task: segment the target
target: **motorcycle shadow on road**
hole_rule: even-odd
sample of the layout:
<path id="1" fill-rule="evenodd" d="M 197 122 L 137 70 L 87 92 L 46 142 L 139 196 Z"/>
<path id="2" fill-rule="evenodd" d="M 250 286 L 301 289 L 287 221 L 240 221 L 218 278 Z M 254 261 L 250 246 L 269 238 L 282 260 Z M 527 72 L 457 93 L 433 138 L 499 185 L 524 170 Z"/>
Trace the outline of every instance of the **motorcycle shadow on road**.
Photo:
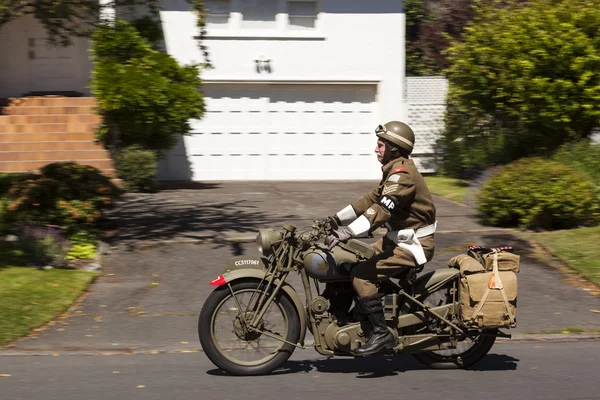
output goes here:
<path id="1" fill-rule="evenodd" d="M 430 369 L 422 365 L 410 356 L 374 356 L 365 358 L 326 358 L 314 360 L 294 360 L 288 361 L 279 369 L 269 375 L 282 375 L 305 372 L 338 373 L 357 374 L 356 378 L 379 378 L 398 375 L 405 372 Z M 482 360 L 465 371 L 505 371 L 517 369 L 519 359 L 502 354 L 489 354 Z M 230 376 L 219 369 L 212 369 L 206 373 L 215 376 Z"/>

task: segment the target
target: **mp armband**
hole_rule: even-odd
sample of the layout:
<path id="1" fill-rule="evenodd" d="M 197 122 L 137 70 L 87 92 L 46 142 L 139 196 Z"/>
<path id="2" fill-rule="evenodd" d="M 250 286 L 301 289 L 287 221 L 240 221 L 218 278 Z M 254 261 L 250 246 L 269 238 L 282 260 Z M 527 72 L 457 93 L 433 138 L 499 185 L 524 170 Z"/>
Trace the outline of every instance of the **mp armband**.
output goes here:
<path id="1" fill-rule="evenodd" d="M 378 204 L 383 208 L 389 211 L 390 213 L 397 205 L 397 201 L 392 197 L 391 197 L 384 195 L 379 199 Z"/>

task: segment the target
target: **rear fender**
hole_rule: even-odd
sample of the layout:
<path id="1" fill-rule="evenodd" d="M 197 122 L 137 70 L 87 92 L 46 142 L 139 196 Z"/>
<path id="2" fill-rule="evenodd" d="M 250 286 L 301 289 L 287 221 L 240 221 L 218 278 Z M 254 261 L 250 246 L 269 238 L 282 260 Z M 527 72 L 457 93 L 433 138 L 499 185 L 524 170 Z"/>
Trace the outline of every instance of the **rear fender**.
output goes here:
<path id="1" fill-rule="evenodd" d="M 265 277 L 265 270 L 260 266 L 255 266 L 253 263 L 250 268 L 239 268 L 231 270 L 226 267 L 224 273 L 212 282 L 218 282 L 219 287 L 238 280 L 248 280 L 260 282 Z M 299 316 L 301 327 L 299 342 L 303 347 L 307 326 L 307 316 L 305 308 L 297 292 L 288 283 L 284 283 L 281 288 L 294 304 Z M 253 259 L 248 257 L 241 257 L 245 260 Z M 274 283 L 276 286 L 280 281 L 276 279 Z"/>

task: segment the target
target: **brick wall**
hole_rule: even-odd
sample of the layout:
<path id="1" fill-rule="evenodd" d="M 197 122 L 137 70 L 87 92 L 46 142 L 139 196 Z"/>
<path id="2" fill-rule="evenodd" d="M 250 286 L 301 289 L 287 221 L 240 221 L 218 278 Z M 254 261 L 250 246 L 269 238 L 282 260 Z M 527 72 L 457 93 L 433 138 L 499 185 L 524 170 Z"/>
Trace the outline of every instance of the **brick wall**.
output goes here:
<path id="1" fill-rule="evenodd" d="M 5 100 L 0 113 L 0 172 L 24 172 L 35 171 L 49 163 L 64 161 L 72 161 L 93 166 L 100 169 L 108 176 L 115 177 L 114 167 L 108 151 L 95 141 L 94 133 L 101 120 L 99 116 L 94 114 L 95 98 L 78 97 L 41 96 Z"/>

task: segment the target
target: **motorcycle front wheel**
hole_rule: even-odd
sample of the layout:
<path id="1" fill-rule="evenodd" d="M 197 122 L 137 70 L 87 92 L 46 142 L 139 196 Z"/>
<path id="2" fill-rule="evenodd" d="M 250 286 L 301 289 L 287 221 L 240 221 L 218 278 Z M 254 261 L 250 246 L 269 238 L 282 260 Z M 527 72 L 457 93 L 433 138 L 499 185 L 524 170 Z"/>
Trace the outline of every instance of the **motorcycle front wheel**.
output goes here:
<path id="1" fill-rule="evenodd" d="M 297 343 L 300 335 L 300 321 L 296 308 L 288 297 L 280 293 L 275 297 L 258 323 L 257 327 L 262 333 L 248 328 L 249 322 L 255 318 L 256 312 L 254 305 L 264 290 L 258 282 L 244 281 L 231 283 L 231 291 L 227 285 L 219 287 L 206 300 L 199 315 L 198 332 L 201 345 L 206 355 L 216 366 L 233 375 L 260 375 L 269 373 L 278 368 L 290 357 L 295 348 L 291 343 Z M 284 338 L 288 344 L 273 337 Z"/>
<path id="2" fill-rule="evenodd" d="M 446 369 L 467 368 L 480 361 L 491 349 L 495 341 L 497 333 L 497 329 L 485 329 L 487 330 L 474 331 L 471 339 L 466 339 L 458 343 L 456 349 L 427 351 L 412 354 L 412 356 L 422 364 L 433 369 Z M 451 281 L 447 285 L 425 297 L 422 302 L 431 307 L 441 306 L 445 304 L 451 304 L 453 300 L 451 292 L 453 285 Z M 426 333 L 440 326 L 441 322 L 433 319 L 429 323 L 415 327 L 414 334 Z M 458 287 L 458 280 L 456 286 L 453 287 Z"/>

